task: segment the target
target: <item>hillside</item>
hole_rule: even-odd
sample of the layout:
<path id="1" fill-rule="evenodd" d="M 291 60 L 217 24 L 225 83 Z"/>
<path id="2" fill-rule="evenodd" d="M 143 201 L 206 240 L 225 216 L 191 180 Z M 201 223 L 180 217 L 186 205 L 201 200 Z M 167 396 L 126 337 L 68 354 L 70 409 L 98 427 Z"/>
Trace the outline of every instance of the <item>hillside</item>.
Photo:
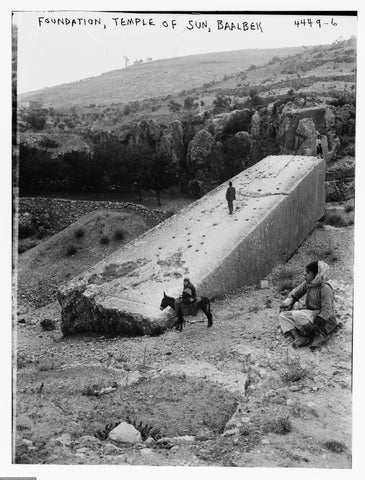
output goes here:
<path id="1" fill-rule="evenodd" d="M 99 76 L 19 95 L 19 102 L 36 101 L 54 107 L 86 106 L 90 104 L 100 104 L 123 103 L 150 98 L 176 94 L 182 90 L 200 87 L 205 83 L 220 80 L 226 75 L 233 75 L 248 68 L 252 65 L 258 66 L 266 63 L 274 56 L 282 57 L 302 52 L 304 47 L 290 47 L 292 48 L 269 49 L 253 49 L 214 53 L 197 55 L 160 60 L 138 65 L 133 65 L 126 68 L 105 73 Z"/>

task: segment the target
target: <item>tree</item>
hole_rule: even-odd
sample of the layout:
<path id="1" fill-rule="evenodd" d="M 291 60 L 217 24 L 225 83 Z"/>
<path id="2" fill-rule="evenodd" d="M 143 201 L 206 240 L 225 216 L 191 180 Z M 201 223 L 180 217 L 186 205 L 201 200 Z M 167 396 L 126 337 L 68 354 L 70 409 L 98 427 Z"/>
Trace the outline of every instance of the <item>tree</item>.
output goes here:
<path id="1" fill-rule="evenodd" d="M 184 100 L 184 108 L 186 109 L 190 109 L 192 108 L 194 103 L 194 99 L 191 97 L 186 97 Z"/>
<path id="2" fill-rule="evenodd" d="M 174 163 L 173 164 L 166 154 L 151 154 L 144 165 L 144 179 L 143 179 L 145 188 L 153 190 L 156 193 L 158 204 L 161 207 L 161 202 L 160 195 L 163 190 L 177 183 L 177 169 Z"/>
<path id="3" fill-rule="evenodd" d="M 213 113 L 218 114 L 216 113 L 221 113 L 230 109 L 231 99 L 230 97 L 226 97 L 221 95 L 217 95 L 215 100 L 213 102 L 214 106 L 213 111 Z"/>
<path id="4" fill-rule="evenodd" d="M 130 61 L 128 57 L 125 55 L 124 54 L 123 59 L 125 64 L 125 68 L 129 65 Z"/>
<path id="5" fill-rule="evenodd" d="M 175 101 L 176 100 L 171 99 L 168 105 L 170 111 L 175 112 L 180 110 L 182 106 L 182 105 Z"/>
<path id="6" fill-rule="evenodd" d="M 258 106 L 262 105 L 263 101 L 261 97 L 258 94 L 257 90 L 253 88 L 254 89 L 251 89 L 249 93 L 249 97 L 246 101 L 245 103 L 245 107 L 254 108 Z"/>
<path id="7" fill-rule="evenodd" d="M 84 191 L 85 192 L 94 193 L 102 190 L 102 184 L 101 179 L 103 178 L 104 168 L 103 164 L 99 162 L 98 158 L 95 157 L 84 151 L 72 151 L 65 153 L 60 157 L 66 166 L 69 166 L 71 170 L 70 185 L 71 189 L 76 192 Z"/>
<path id="8" fill-rule="evenodd" d="M 22 114 L 22 118 L 28 128 L 35 131 L 43 129 L 46 123 L 48 113 L 46 109 L 34 108 L 30 108 L 23 111 Z"/>

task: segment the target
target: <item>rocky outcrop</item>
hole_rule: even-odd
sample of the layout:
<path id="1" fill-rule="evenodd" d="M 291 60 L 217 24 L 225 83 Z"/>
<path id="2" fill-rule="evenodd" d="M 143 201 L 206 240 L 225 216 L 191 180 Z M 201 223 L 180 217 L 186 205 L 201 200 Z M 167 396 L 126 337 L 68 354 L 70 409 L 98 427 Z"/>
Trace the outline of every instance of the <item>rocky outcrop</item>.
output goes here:
<path id="1" fill-rule="evenodd" d="M 296 130 L 295 143 L 295 152 L 299 155 L 316 156 L 316 152 L 317 132 L 314 122 L 311 118 L 304 118 L 299 120 L 298 126 Z"/>
<path id="2" fill-rule="evenodd" d="M 290 154 L 296 152 L 296 148 L 301 144 L 302 134 L 309 145 L 307 148 L 312 150 L 312 143 L 306 135 L 313 135 L 313 126 L 319 134 L 326 135 L 329 139 L 329 150 L 332 146 L 330 140 L 334 122 L 334 116 L 330 109 L 324 105 L 302 108 L 298 108 L 289 102 L 283 109 L 279 117 L 276 139 L 280 149 L 280 154 Z M 299 126 L 300 121 L 306 119 L 310 119 L 313 123 L 313 125 L 308 120 Z M 308 152 L 308 155 L 313 154 Z"/>
<path id="3" fill-rule="evenodd" d="M 172 121 L 163 132 L 158 145 L 157 146 L 157 150 L 159 153 L 163 153 L 171 157 L 172 161 L 177 165 L 181 164 L 184 160 L 185 153 L 184 148 L 184 134 L 182 125 L 180 121 Z"/>
<path id="4" fill-rule="evenodd" d="M 326 201 L 330 201 L 335 202 L 347 200 L 350 198 L 354 197 L 355 191 L 355 159 L 352 157 L 347 157 L 327 165 L 326 173 Z"/>
<path id="5" fill-rule="evenodd" d="M 211 152 L 214 142 L 213 136 L 207 130 L 203 129 L 198 131 L 191 142 L 189 143 L 187 159 L 187 163 L 192 170 L 195 170 L 201 168 L 206 164 L 207 158 Z"/>
<path id="6" fill-rule="evenodd" d="M 258 111 L 255 111 L 255 112 L 251 119 L 251 134 L 253 138 L 253 139 L 258 140 L 260 137 L 260 125 L 261 119 L 260 115 Z"/>

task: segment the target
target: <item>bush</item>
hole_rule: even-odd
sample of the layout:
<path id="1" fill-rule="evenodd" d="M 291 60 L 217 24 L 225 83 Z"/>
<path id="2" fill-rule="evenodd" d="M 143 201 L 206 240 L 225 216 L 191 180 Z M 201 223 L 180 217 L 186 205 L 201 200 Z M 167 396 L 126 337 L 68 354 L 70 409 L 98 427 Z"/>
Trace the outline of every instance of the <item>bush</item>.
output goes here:
<path id="1" fill-rule="evenodd" d="M 43 319 L 40 323 L 41 326 L 43 330 L 48 331 L 55 330 L 56 328 L 55 322 L 51 319 Z"/>
<path id="2" fill-rule="evenodd" d="M 110 241 L 109 237 L 107 235 L 103 235 L 100 239 L 100 244 L 105 245 L 109 243 Z"/>
<path id="3" fill-rule="evenodd" d="M 341 453 L 345 451 L 346 450 L 346 446 L 341 442 L 334 440 L 329 440 L 331 441 L 327 441 L 324 443 L 324 447 L 332 452 L 337 453 Z"/>
<path id="4" fill-rule="evenodd" d="M 71 245 L 67 247 L 66 252 L 66 256 L 69 257 L 73 256 L 75 253 L 76 255 L 77 249 L 74 245 Z"/>
<path id="5" fill-rule="evenodd" d="M 32 239 L 28 239 L 18 244 L 18 253 L 21 254 L 30 249 L 35 247 L 38 243 L 36 240 Z"/>
<path id="6" fill-rule="evenodd" d="M 124 239 L 125 238 L 125 234 L 123 230 L 121 229 L 117 229 L 114 234 L 114 239 L 118 241 L 120 241 Z"/>
<path id="7" fill-rule="evenodd" d="M 354 210 L 354 206 L 352 205 L 346 205 L 345 210 L 346 213 L 349 213 L 353 211 Z"/>
<path id="8" fill-rule="evenodd" d="M 34 224 L 30 222 L 19 222 L 18 232 L 19 238 L 19 239 L 23 239 L 31 236 L 36 234 L 36 229 Z"/>
<path id="9" fill-rule="evenodd" d="M 75 232 L 75 237 L 78 239 L 82 238 L 83 236 L 84 238 L 85 233 L 84 229 L 80 227 L 81 228 L 78 228 Z"/>
<path id="10" fill-rule="evenodd" d="M 295 287 L 293 280 L 287 280 L 280 282 L 278 285 L 278 290 L 280 293 L 284 293 L 291 290 Z"/>
<path id="11" fill-rule="evenodd" d="M 263 429 L 264 433 L 274 433 L 284 435 L 292 431 L 293 427 L 289 417 L 280 417 L 280 418 L 268 421 L 264 426 Z"/>
<path id="12" fill-rule="evenodd" d="M 293 382 L 296 382 L 304 378 L 307 374 L 308 373 L 306 369 L 305 369 L 300 365 L 299 361 L 294 361 L 290 364 L 289 364 L 285 371 L 282 373 L 281 377 L 284 382 L 289 384 Z"/>
<path id="13" fill-rule="evenodd" d="M 52 139 L 48 137 L 45 137 L 38 142 L 41 147 L 46 148 L 57 148 L 59 145 L 59 143 Z"/>
<path id="14" fill-rule="evenodd" d="M 348 224 L 348 223 L 343 216 L 339 213 L 329 213 L 327 212 L 324 219 L 326 224 L 329 225 L 337 227 L 341 227 L 349 225 Z"/>

